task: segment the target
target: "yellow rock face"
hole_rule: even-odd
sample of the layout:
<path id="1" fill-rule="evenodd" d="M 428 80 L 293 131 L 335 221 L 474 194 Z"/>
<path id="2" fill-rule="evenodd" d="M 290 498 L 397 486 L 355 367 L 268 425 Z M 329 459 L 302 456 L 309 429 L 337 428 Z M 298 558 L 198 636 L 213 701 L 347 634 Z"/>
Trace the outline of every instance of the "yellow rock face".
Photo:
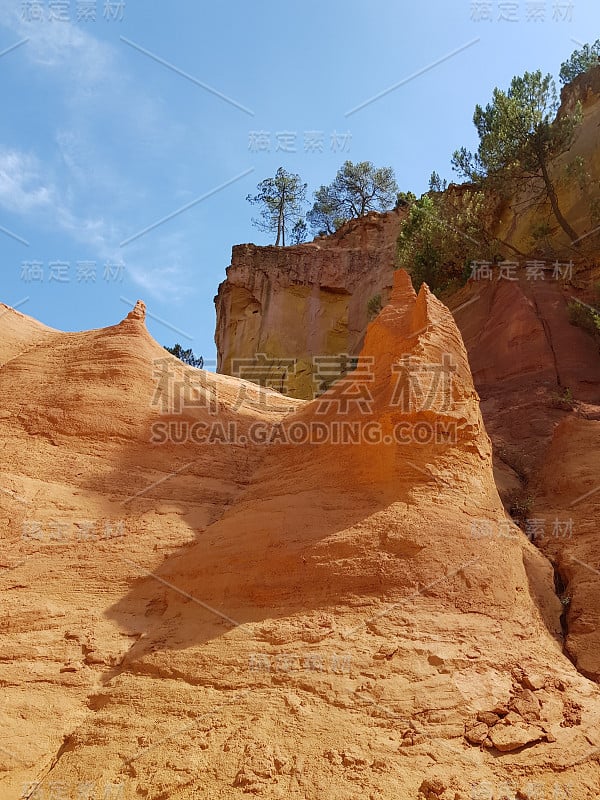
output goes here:
<path id="1" fill-rule="evenodd" d="M 385 305 L 393 283 L 396 240 L 403 212 L 372 213 L 362 220 L 349 223 L 332 237 L 325 237 L 304 245 L 283 248 L 242 245 L 233 248 L 232 263 L 215 299 L 217 314 L 216 340 L 219 372 L 239 377 L 254 376 L 253 365 L 264 364 L 259 378 L 250 378 L 283 391 L 292 397 L 311 399 L 322 390 L 318 359 L 340 355 L 357 356 L 363 344 L 365 331 L 370 318 L 369 301 L 378 295 Z"/>

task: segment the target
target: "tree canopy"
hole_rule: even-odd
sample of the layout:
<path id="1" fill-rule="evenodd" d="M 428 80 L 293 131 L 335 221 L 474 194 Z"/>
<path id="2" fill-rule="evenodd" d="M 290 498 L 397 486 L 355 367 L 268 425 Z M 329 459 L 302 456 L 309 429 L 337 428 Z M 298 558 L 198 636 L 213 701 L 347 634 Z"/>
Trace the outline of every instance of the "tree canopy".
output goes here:
<path id="1" fill-rule="evenodd" d="M 592 44 L 585 44 L 579 49 L 574 51 L 570 58 L 561 64 L 559 76 L 562 84 L 566 84 L 571 82 L 581 74 L 600 64 L 600 39 L 598 39 Z"/>
<path id="2" fill-rule="evenodd" d="M 560 210 L 555 185 L 549 170 L 551 160 L 568 151 L 573 141 L 575 129 L 581 120 L 581 108 L 579 104 L 573 114 L 556 117 L 558 103 L 555 82 L 550 74 L 545 75 L 539 70 L 513 79 L 507 92 L 494 88 L 492 100 L 485 108 L 477 104 L 473 118 L 480 140 L 477 152 L 473 154 L 464 147 L 454 153 L 452 161 L 454 168 L 471 181 L 480 183 L 484 180 L 495 189 L 505 194 L 527 188 L 532 194 L 533 202 L 549 199 L 555 218 L 573 243 L 579 238 Z"/>
<path id="3" fill-rule="evenodd" d="M 347 220 L 362 217 L 371 210 L 384 211 L 393 208 L 397 200 L 398 188 L 392 167 L 377 168 L 369 161 L 354 163 L 347 160 L 339 170 L 331 184 L 321 186 L 315 193 L 315 202 L 307 217 L 313 231 L 318 234 L 332 234 Z"/>
<path id="4" fill-rule="evenodd" d="M 455 281 L 461 281 L 467 278 L 471 262 L 477 260 L 492 259 L 498 250 L 498 242 L 490 237 L 484 221 L 490 216 L 492 200 L 483 192 L 469 187 L 452 187 L 441 191 L 434 188 L 420 198 L 409 203 L 408 214 L 401 227 L 397 246 L 397 263 L 410 273 L 416 289 L 425 281 L 432 291 L 442 291 Z M 435 185 L 441 185 L 436 181 L 429 181 Z"/>

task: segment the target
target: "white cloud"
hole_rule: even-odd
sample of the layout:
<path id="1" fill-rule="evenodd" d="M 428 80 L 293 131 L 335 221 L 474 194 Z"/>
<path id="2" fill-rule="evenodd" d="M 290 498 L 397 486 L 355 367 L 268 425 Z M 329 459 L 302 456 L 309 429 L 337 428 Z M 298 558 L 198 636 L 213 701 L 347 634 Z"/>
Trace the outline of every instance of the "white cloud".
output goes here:
<path id="1" fill-rule="evenodd" d="M 65 233 L 74 241 L 83 245 L 99 258 L 125 262 L 129 278 L 157 299 L 179 300 L 189 295 L 192 287 L 187 285 L 186 271 L 183 265 L 186 248 L 184 239 L 180 233 L 163 233 L 159 236 L 153 231 L 147 235 L 154 237 L 152 242 L 141 241 L 132 248 L 119 248 L 116 243 L 122 240 L 124 235 L 121 225 L 102 216 L 98 217 L 75 213 L 70 205 L 63 201 L 64 192 L 60 192 L 47 173 L 42 163 L 32 154 L 16 150 L 0 148 L 0 208 L 26 217 L 35 224 L 55 228 Z M 145 261 L 160 266 L 140 266 Z"/>
<path id="2" fill-rule="evenodd" d="M 59 68 L 72 82 L 93 81 L 102 79 L 111 65 L 113 48 L 93 37 L 82 28 L 68 21 L 52 21 L 46 20 L 28 21 L 23 16 L 23 4 L 14 0 L 0 0 L 0 9 L 3 19 L 3 25 L 13 31 L 17 36 L 28 40 L 23 50 L 29 60 L 38 65 L 48 69 Z M 72 70 L 75 65 L 77 70 Z"/>
<path id="3" fill-rule="evenodd" d="M 181 285 L 185 277 L 180 268 L 172 265 L 160 267 L 146 268 L 126 263 L 127 273 L 132 280 L 139 286 L 157 299 L 179 300 L 186 296 L 186 287 Z"/>
<path id="4" fill-rule="evenodd" d="M 126 264 L 129 277 L 139 286 L 155 298 L 162 300 L 179 301 L 189 296 L 193 289 L 189 282 L 189 275 L 184 265 L 189 258 L 188 247 L 185 236 L 180 232 L 163 233 L 157 240 L 155 231 L 148 234 L 148 244 L 142 240 L 120 249 L 121 256 Z"/>
<path id="5" fill-rule="evenodd" d="M 0 147 L 0 208 L 25 217 L 33 224 L 47 227 L 55 227 L 67 234 L 74 240 L 92 248 L 104 257 L 114 248 L 114 242 L 118 240 L 119 232 L 102 217 L 91 217 L 74 213 L 72 209 L 62 198 L 64 194 L 58 188 L 45 167 L 34 154 L 14 149 L 4 149 Z"/>
<path id="6" fill-rule="evenodd" d="M 34 210 L 49 207 L 52 202 L 52 189 L 42 182 L 40 165 L 36 158 L 32 155 L 12 149 L 7 150 L 0 150 L 0 206 L 6 210 L 22 214 L 27 214 Z"/>
<path id="7" fill-rule="evenodd" d="M 61 231 L 98 259 L 124 261 L 129 278 L 155 298 L 175 301 L 186 298 L 193 289 L 186 274 L 190 256 L 184 241 L 168 231 L 154 232 L 131 248 L 120 249 L 118 245 L 137 225 L 125 221 L 135 217 L 147 201 L 147 185 L 137 185 L 128 174 L 127 154 L 142 140 L 147 154 L 151 152 L 159 164 L 162 157 L 171 158 L 187 135 L 183 125 L 169 118 L 161 100 L 134 83 L 125 66 L 122 48 L 95 38 L 90 32 L 71 22 L 26 22 L 22 17 L 22 4 L 13 0 L 0 0 L 1 25 L 13 32 L 15 39 L 29 39 L 20 50 L 23 58 L 48 85 L 58 122 L 36 143 L 36 153 L 0 146 L 0 207 L 14 213 L 25 215 L 33 226 Z M 111 123 L 107 136 L 106 120 L 109 108 Z"/>

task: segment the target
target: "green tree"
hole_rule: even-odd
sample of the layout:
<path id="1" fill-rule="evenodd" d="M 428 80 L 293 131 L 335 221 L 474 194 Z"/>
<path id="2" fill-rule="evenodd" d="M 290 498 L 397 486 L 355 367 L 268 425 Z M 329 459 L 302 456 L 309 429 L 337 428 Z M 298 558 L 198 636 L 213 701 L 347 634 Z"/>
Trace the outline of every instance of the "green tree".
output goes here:
<path id="1" fill-rule="evenodd" d="M 334 196 L 330 186 L 322 186 L 314 193 L 315 201 L 313 208 L 307 213 L 307 219 L 313 232 L 318 235 L 329 235 L 334 233 L 349 217 L 344 216 L 340 210 L 338 202 Z"/>
<path id="2" fill-rule="evenodd" d="M 398 189 L 392 167 L 377 168 L 369 161 L 355 163 L 346 160 L 331 184 L 321 186 L 315 193 L 315 203 L 306 217 L 314 232 L 320 235 L 333 233 L 346 221 L 353 218 L 360 218 L 372 210 L 385 211 L 394 207 L 397 201 Z"/>
<path id="3" fill-rule="evenodd" d="M 567 84 L 571 82 L 578 76 L 600 64 L 600 38 L 592 44 L 585 44 L 580 50 L 575 50 L 569 59 L 561 64 L 559 76 L 562 84 Z"/>
<path id="4" fill-rule="evenodd" d="M 532 204 L 548 199 L 555 218 L 574 244 L 578 239 L 578 235 L 560 210 L 555 183 L 550 174 L 551 161 L 569 150 L 573 141 L 575 130 L 581 119 L 581 107 L 579 103 L 573 114 L 555 118 L 558 107 L 555 83 L 551 75 L 545 75 L 539 70 L 532 73 L 527 72 L 521 77 L 514 77 L 507 92 L 494 88 L 492 103 L 483 108 L 477 104 L 473 118 L 480 140 L 477 152 L 473 154 L 464 147 L 454 153 L 452 161 L 454 168 L 465 177 L 479 185 L 484 181 L 505 196 L 516 190 L 532 191 Z"/>
<path id="5" fill-rule="evenodd" d="M 247 199 L 250 203 L 260 206 L 260 219 L 252 219 L 253 223 L 258 229 L 276 234 L 275 246 L 286 245 L 286 232 L 292 230 L 302 218 L 306 195 L 307 184 L 302 182 L 299 175 L 287 172 L 283 167 L 279 167 L 275 175 L 260 182 L 257 187 L 259 193 L 254 196 L 248 194 Z"/>
<path id="6" fill-rule="evenodd" d="M 442 192 L 446 190 L 447 186 L 447 181 L 441 179 L 440 175 L 435 170 L 431 174 L 429 181 L 429 188 L 430 192 Z"/>
<path id="7" fill-rule="evenodd" d="M 191 349 L 183 349 L 179 343 L 177 343 L 172 347 L 165 346 L 163 348 L 187 365 L 197 368 L 202 369 L 204 365 L 204 361 L 203 357 L 196 357 Z"/>
<path id="8" fill-rule="evenodd" d="M 397 264 L 408 271 L 417 290 L 424 281 L 433 292 L 441 291 L 454 282 L 462 282 L 470 275 L 472 261 L 493 260 L 498 251 L 499 244 L 488 232 L 487 219 L 493 217 L 493 200 L 483 192 L 469 187 L 451 187 L 443 192 L 432 191 L 410 203 L 408 214 L 401 227 L 397 245 Z"/>

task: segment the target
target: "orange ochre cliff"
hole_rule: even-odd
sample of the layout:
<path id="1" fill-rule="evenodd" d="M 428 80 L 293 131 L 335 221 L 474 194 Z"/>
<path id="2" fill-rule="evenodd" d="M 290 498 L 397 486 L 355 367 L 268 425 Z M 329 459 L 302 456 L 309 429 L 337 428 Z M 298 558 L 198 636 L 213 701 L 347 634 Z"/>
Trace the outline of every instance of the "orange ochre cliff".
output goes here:
<path id="1" fill-rule="evenodd" d="M 251 291 L 247 284 L 256 254 L 248 245 L 240 250 L 233 273 L 244 278 L 220 289 L 219 365 L 260 352 L 279 314 L 307 362 L 304 390 L 314 382 L 311 357 L 332 342 L 309 341 L 311 314 L 322 314 L 334 328 L 341 349 L 355 355 L 354 369 L 311 400 L 290 396 L 243 378 L 192 369 L 168 354 L 147 332 L 142 302 L 117 326 L 77 334 L 54 331 L 5 306 L 0 306 L 0 433 L 3 456 L 0 502 L 3 523 L 0 798 L 194 799 L 255 797 L 342 800 L 590 799 L 600 797 L 600 671 L 597 519 L 600 436 L 597 353 L 584 332 L 567 324 L 562 285 L 472 280 L 448 308 L 423 285 L 417 295 L 406 272 L 385 267 L 354 292 L 343 286 L 329 244 L 287 248 L 285 269 L 272 257 Z M 393 245 L 398 220 L 373 218 L 346 235 L 366 238 L 343 249 L 360 274 L 368 274 L 375 253 Z M 505 510 L 524 486 L 532 493 L 528 517 L 543 520 L 529 536 Z M 287 283 L 287 304 L 270 306 L 266 280 Z M 370 294 L 381 294 L 382 308 L 367 325 Z M 567 385 L 574 396 L 569 410 L 552 400 Z M 295 293 L 291 268 L 314 276 Z M 288 348 L 270 354 L 290 358 Z"/>

